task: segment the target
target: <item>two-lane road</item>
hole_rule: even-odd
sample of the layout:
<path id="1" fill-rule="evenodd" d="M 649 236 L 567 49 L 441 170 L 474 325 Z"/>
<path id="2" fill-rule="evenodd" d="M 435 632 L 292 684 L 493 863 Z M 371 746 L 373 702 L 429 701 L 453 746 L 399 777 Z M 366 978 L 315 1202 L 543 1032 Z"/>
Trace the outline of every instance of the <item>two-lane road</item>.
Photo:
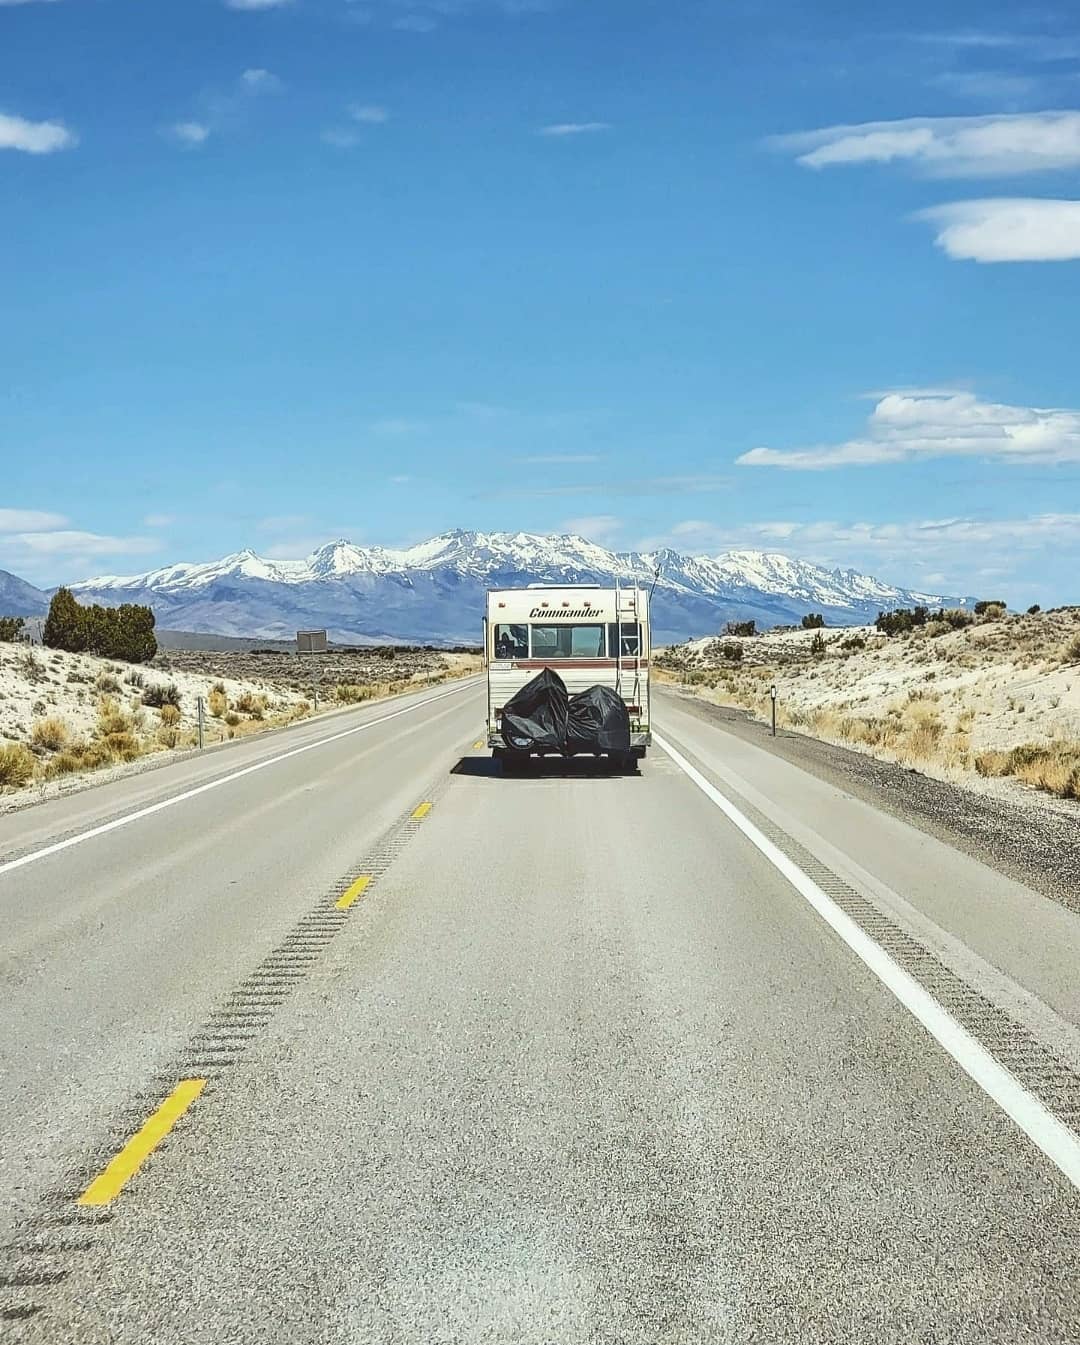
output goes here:
<path id="1" fill-rule="evenodd" d="M 1 1179 L 12 1201 L 0 1301 L 12 1339 L 91 1342 L 774 1342 L 1066 1342 L 1080 1338 L 1080 1203 L 1073 1171 L 1080 1111 L 1079 919 L 991 870 L 704 721 L 665 693 L 656 716 L 664 741 L 634 778 L 595 772 L 587 762 L 504 780 L 482 749 L 483 689 L 475 683 L 351 716 L 0 821 L 4 1015 Z M 209 1080 L 167 1139 L 105 1206 L 78 1206 L 78 1194 L 184 1077 Z M 168 806 L 98 835 L 87 831 L 172 798 Z M 39 855 L 5 872 L 4 858 Z"/>

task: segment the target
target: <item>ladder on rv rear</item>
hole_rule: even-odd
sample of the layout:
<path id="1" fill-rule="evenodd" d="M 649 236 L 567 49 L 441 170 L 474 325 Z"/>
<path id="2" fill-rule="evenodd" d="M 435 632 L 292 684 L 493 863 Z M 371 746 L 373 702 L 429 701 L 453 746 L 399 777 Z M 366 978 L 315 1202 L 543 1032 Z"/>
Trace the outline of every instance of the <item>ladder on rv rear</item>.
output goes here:
<path id="1" fill-rule="evenodd" d="M 632 662 L 633 678 L 632 697 L 628 700 L 623 691 L 623 679 L 624 661 L 622 628 L 623 624 L 622 591 L 619 579 L 615 578 L 615 595 L 616 691 L 628 705 L 641 708 L 641 662 L 642 626 L 639 608 L 640 588 L 635 584 L 633 591 L 634 595 L 629 604 L 634 632 L 634 654 Z"/>

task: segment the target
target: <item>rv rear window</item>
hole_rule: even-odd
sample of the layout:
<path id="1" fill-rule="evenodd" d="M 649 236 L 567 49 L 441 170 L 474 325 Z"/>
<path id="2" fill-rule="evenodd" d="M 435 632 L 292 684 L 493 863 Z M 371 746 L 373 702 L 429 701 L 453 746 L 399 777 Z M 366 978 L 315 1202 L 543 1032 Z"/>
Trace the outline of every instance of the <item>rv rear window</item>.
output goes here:
<path id="1" fill-rule="evenodd" d="M 562 624 L 558 625 L 535 625 L 531 626 L 532 644 L 532 659 L 604 658 L 605 654 L 605 627 L 601 625 Z"/>
<path id="2" fill-rule="evenodd" d="M 643 656 L 641 628 L 640 624 L 624 622 L 621 626 L 621 658 L 636 658 Z M 608 645 L 611 658 L 616 657 L 616 638 L 617 626 L 613 623 L 608 626 Z"/>
<path id="3" fill-rule="evenodd" d="M 494 656 L 496 660 L 528 659 L 528 627 L 523 624 L 497 624 L 495 627 Z"/>

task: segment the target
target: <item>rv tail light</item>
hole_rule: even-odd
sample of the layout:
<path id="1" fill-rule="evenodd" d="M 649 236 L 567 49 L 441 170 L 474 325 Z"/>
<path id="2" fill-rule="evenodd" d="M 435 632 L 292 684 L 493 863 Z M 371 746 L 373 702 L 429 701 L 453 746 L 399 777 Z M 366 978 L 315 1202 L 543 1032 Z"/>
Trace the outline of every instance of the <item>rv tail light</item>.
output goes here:
<path id="1" fill-rule="evenodd" d="M 634 705 L 628 705 L 627 710 L 630 715 L 641 715 L 641 707 Z"/>

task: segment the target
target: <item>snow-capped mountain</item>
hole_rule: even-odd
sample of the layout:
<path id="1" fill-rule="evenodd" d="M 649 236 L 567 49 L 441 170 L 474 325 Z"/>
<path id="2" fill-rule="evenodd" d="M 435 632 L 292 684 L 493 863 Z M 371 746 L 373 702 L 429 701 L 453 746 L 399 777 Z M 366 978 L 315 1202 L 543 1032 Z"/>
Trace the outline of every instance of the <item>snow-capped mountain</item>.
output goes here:
<path id="1" fill-rule="evenodd" d="M 343 539 L 326 544 L 303 561 L 264 560 L 249 549 L 207 564 L 178 564 L 129 577 L 101 576 L 71 586 L 81 601 L 149 603 L 162 627 L 222 634 L 288 639 L 297 628 L 325 626 L 340 641 L 476 642 L 480 630 L 486 588 L 540 582 L 589 583 L 636 582 L 651 585 L 659 568 L 653 605 L 654 637 L 658 643 L 717 632 L 728 619 L 756 619 L 762 627 L 797 621 L 809 611 L 821 611 L 831 624 L 858 624 L 874 618 L 881 609 L 915 604 L 950 605 L 960 600 L 897 588 L 851 570 L 831 570 L 779 554 L 736 550 L 713 557 L 688 557 L 673 551 L 616 553 L 578 536 L 471 532 L 458 529 L 403 550 L 357 546 Z"/>

